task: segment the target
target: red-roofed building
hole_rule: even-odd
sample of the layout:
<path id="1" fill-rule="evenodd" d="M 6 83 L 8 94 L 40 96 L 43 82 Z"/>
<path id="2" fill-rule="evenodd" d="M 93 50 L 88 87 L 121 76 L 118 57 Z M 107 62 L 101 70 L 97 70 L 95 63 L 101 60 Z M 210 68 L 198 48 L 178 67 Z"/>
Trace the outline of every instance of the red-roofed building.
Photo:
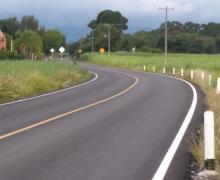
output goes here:
<path id="1" fill-rule="evenodd" d="M 3 32 L 0 30 L 0 51 L 5 51 L 6 49 L 6 38 Z"/>

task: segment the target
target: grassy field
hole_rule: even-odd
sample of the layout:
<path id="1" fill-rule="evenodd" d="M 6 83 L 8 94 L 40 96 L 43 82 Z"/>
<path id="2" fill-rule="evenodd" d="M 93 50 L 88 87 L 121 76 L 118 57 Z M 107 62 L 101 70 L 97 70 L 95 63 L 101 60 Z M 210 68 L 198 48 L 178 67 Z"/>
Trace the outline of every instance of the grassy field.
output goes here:
<path id="1" fill-rule="evenodd" d="M 220 55 L 214 55 L 176 54 L 170 54 L 168 57 L 168 63 L 166 66 L 166 73 L 170 75 L 172 74 L 173 68 L 176 68 L 176 76 L 180 76 L 180 69 L 183 68 L 184 70 L 184 78 L 198 84 L 206 95 L 206 103 L 209 110 L 214 111 L 215 115 L 215 124 L 216 146 L 217 168 L 220 175 L 219 167 L 220 163 L 220 110 L 219 112 L 220 104 L 220 96 L 216 94 L 216 83 L 217 77 L 220 77 Z M 94 53 L 94 54 L 89 53 L 82 56 L 82 59 L 88 60 L 90 62 L 94 63 L 113 67 L 117 67 L 140 71 L 144 71 L 144 64 L 146 68 L 146 71 L 151 72 L 153 71 L 153 65 L 157 73 L 162 73 L 164 68 L 163 55 L 161 54 L 155 54 L 137 53 L 133 54 L 120 52 L 122 53 L 114 53 L 110 55 L 102 55 Z M 198 140 L 198 137 L 192 137 L 192 144 L 190 150 L 193 155 L 197 161 L 197 164 L 200 169 L 203 169 L 204 165 L 204 151 L 203 128 L 201 124 L 201 135 Z M 190 71 L 194 69 L 194 79 L 192 80 L 190 78 Z M 212 75 L 211 85 L 208 84 L 208 75 Z M 202 71 L 206 77 L 202 81 L 201 75 Z"/>
<path id="2" fill-rule="evenodd" d="M 153 54 L 137 53 L 133 54 L 129 53 L 116 53 L 109 56 L 110 55 L 102 55 L 95 53 L 93 54 L 85 54 L 84 53 L 83 58 L 89 59 L 90 62 L 117 67 L 122 67 L 135 69 L 136 68 L 141 68 L 144 66 L 142 65 L 147 65 L 147 70 L 152 71 L 152 66 L 155 65 L 158 69 L 162 69 L 163 66 L 164 68 L 164 59 L 162 54 Z M 218 73 L 220 73 L 220 55 L 202 55 L 190 54 L 192 55 L 186 54 L 172 54 L 168 55 L 168 61 L 167 68 L 170 69 L 174 67 L 179 68 L 192 69 L 190 68 L 197 69 L 204 69 Z"/>
<path id="3" fill-rule="evenodd" d="M 0 103 L 2 103 L 23 98 L 41 94 L 65 88 L 86 81 L 90 78 L 90 74 L 87 72 L 82 70 L 78 67 L 71 64 L 65 63 L 62 64 L 58 62 L 32 61 L 25 60 L 23 61 L 0 61 Z"/>

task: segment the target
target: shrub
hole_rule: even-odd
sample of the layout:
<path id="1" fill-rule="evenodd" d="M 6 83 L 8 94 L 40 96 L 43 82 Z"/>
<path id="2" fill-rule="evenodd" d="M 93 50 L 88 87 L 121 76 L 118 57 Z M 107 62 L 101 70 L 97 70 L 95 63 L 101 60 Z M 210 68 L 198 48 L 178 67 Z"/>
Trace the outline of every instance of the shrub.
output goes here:
<path id="1" fill-rule="evenodd" d="M 0 52 L 0 60 L 20 60 L 25 58 L 21 55 L 15 52 L 1 51 Z"/>

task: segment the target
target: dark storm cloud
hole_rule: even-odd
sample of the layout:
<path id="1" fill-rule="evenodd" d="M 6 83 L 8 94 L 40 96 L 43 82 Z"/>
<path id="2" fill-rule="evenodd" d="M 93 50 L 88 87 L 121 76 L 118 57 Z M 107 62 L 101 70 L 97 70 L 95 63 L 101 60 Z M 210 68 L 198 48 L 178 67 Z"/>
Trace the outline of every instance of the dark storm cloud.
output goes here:
<path id="1" fill-rule="evenodd" d="M 14 16 L 19 17 L 26 15 L 33 14 L 38 18 L 42 25 L 44 25 L 49 28 L 58 28 L 63 30 L 68 35 L 69 39 L 79 38 L 80 34 L 85 34 L 90 30 L 86 27 L 90 20 L 95 18 L 99 11 L 106 9 L 118 10 L 129 19 L 129 31 L 142 30 L 148 30 L 159 26 L 164 20 L 164 12 L 158 10 L 158 7 L 165 6 L 166 3 L 171 7 L 175 7 L 175 11 L 169 13 L 169 20 L 189 21 L 193 21 L 201 23 L 205 23 L 210 21 L 219 22 L 220 18 L 218 14 L 218 8 L 220 5 L 220 0 L 172 0 L 168 1 L 164 0 L 93 0 L 39 0 L 35 1 L 27 0 L 2 0 L 0 8 L 0 18 L 5 18 Z"/>

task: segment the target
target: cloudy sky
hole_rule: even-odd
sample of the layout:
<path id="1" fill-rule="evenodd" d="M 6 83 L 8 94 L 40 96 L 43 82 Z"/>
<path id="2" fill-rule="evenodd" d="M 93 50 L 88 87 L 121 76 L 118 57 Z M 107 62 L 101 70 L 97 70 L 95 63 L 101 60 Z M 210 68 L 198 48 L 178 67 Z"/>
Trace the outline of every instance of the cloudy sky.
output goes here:
<path id="1" fill-rule="evenodd" d="M 35 15 L 39 20 L 41 25 L 43 25 L 47 28 L 58 28 L 67 35 L 68 41 L 76 41 L 81 35 L 85 35 L 89 32 L 89 28 L 87 28 L 87 24 L 93 19 L 95 19 L 98 13 L 103 10 L 108 9 L 120 11 L 123 15 L 129 19 L 129 27 L 128 32 L 133 32 L 139 30 L 149 30 L 158 27 L 164 20 L 164 11 L 160 11 L 158 8 L 163 7 L 167 4 L 170 7 L 175 7 L 175 10 L 169 12 L 169 20 L 175 20 L 183 22 L 190 21 L 201 23 L 206 23 L 211 21 L 220 23 L 220 15 L 219 11 L 220 5 L 220 0 L 1 0 L 0 11 L 0 19 L 11 17 L 20 17 L 24 15 Z"/>

